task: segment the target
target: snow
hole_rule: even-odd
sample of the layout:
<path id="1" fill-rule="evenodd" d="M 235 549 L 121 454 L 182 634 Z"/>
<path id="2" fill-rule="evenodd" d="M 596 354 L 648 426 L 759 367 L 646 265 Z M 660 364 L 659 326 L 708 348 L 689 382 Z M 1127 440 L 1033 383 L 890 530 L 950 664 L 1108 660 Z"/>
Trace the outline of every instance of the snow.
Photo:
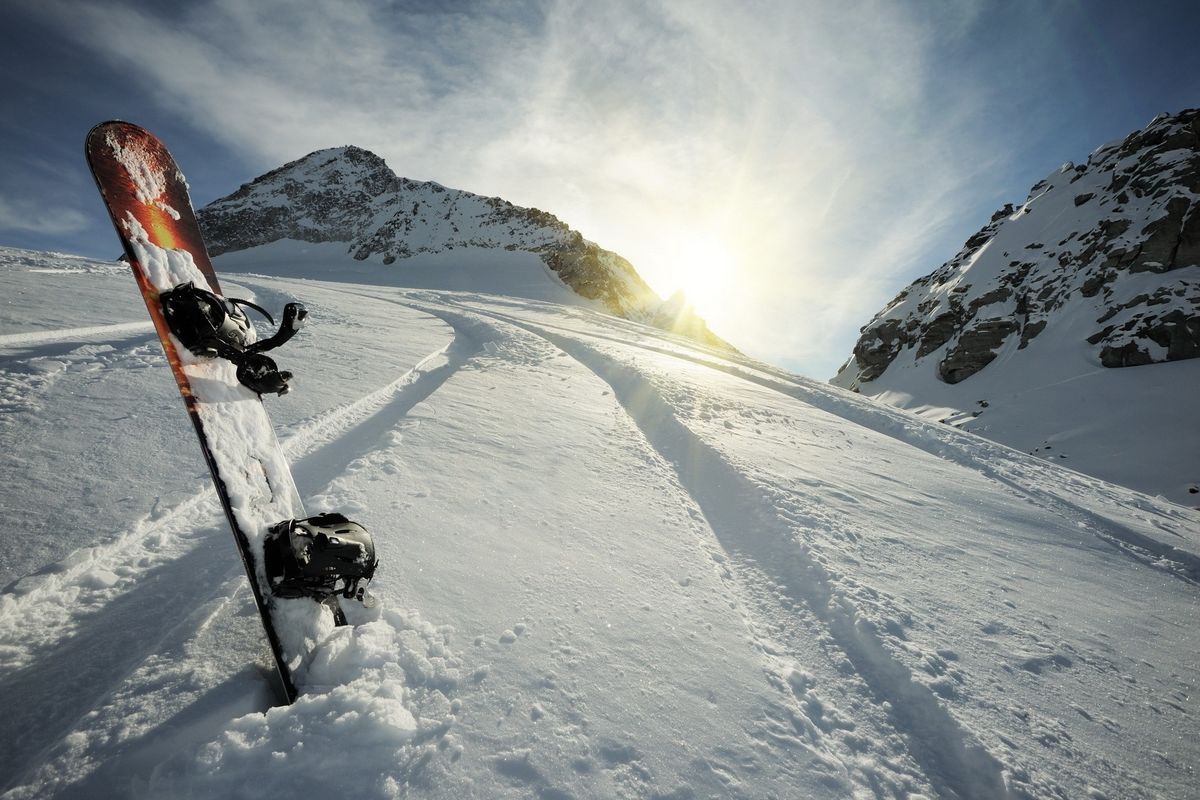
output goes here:
<path id="1" fill-rule="evenodd" d="M 1126 369 L 1103 368 L 1084 340 L 1095 330 L 1090 317 L 1072 308 L 1084 302 L 1077 297 L 1061 310 L 1062 329 L 1057 336 L 1040 335 L 1020 351 L 1013 336 L 989 366 L 960 384 L 948 385 L 934 376 L 941 351 L 917 362 L 910 351 L 902 351 L 885 375 L 863 388 L 864 393 L 876 400 L 904 408 L 934 422 L 945 422 L 1039 457 L 1060 461 L 1067 467 L 1193 507 L 1200 503 L 1194 489 L 1200 484 L 1197 457 L 1200 452 L 1200 428 L 1187 398 L 1200 382 L 1200 360 L 1193 359 Z M 1130 291 L 1151 291 L 1165 279 L 1147 274 L 1128 280 Z"/>
<path id="2" fill-rule="evenodd" d="M 345 243 L 311 243 L 292 240 L 281 241 L 230 253 L 220 257 L 221 271 L 225 273 L 273 271 L 316 280 L 331 278 L 330 268 L 335 264 L 339 279 L 368 284 L 495 293 L 566 304 L 583 303 L 600 307 L 583 299 L 567 286 L 534 253 L 490 248 L 461 247 L 448 252 L 417 254 L 385 266 L 377 258 L 371 261 L 358 261 L 347 255 Z"/>
<path id="3" fill-rule="evenodd" d="M 366 264 L 350 274 L 321 246 L 282 244 L 217 259 L 226 292 L 274 308 L 298 298 L 311 310 L 308 325 L 275 359 L 298 375 L 292 392 L 267 404 L 308 511 L 342 510 L 374 532 L 379 550 L 378 609 L 360 611 L 352 626 L 312 632 L 318 643 L 294 706 L 272 708 L 268 655 L 248 586 L 168 370 L 130 275 L 107 264 L 0 248 L 0 279 L 17 302 L 0 306 L 0 477 L 9 520 L 0 554 L 0 793 L 0 797 L 295 797 L 336 792 L 363 797 L 1192 797 L 1200 755 L 1197 691 L 1200 514 L 802 377 L 597 312 L 534 262 L 500 254 L 490 275 L 483 252 L 445 253 L 408 288 L 396 268 Z M 470 291 L 454 259 L 488 285 Z"/>
<path id="4" fill-rule="evenodd" d="M 155 154 L 146 149 L 143 140 L 136 138 L 124 140 L 111 130 L 105 137 L 106 144 L 112 151 L 116 160 L 121 163 L 133 184 L 137 198 L 143 203 L 158 207 L 176 221 L 181 215 L 161 198 L 167 193 L 168 183 L 167 177 Z M 186 183 L 181 174 L 177 174 L 177 179 Z"/>

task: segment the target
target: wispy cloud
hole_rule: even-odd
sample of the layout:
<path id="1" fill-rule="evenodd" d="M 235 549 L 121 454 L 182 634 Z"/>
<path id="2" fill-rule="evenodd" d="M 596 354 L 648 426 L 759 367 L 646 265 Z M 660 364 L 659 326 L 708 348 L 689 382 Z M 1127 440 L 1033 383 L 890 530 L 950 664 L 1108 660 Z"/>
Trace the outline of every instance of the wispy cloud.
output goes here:
<path id="1" fill-rule="evenodd" d="M 148 6 L 86 0 L 50 0 L 43 7 L 76 40 L 123 67 L 169 110 L 267 168 L 322 147 L 352 142 L 381 153 L 398 172 L 549 209 L 600 243 L 627 256 L 662 293 L 678 271 L 671 242 L 690 231 L 720 238 L 736 256 L 738 274 L 723 305 L 701 309 L 716 330 L 753 353 L 829 371 L 848 351 L 858 327 L 897 289 L 895 281 L 954 210 L 954 201 L 993 149 L 992 137 L 975 122 L 986 95 L 977 85 L 938 73 L 938 48 L 953 47 L 972 22 L 972 6 L 956 4 L 935 20 L 896 3 L 752 2 L 475 3 L 431 11 L 419 4 L 330 0 L 299 4 L 274 0 L 210 0 L 167 12 Z"/>
<path id="2" fill-rule="evenodd" d="M 62 235 L 74 233 L 84 230 L 91 224 L 91 220 L 84 214 L 72 208 L 60 208 L 48 207 L 43 203 L 17 198 L 11 198 L 0 195 L 0 231 L 9 231 L 56 235 Z"/>

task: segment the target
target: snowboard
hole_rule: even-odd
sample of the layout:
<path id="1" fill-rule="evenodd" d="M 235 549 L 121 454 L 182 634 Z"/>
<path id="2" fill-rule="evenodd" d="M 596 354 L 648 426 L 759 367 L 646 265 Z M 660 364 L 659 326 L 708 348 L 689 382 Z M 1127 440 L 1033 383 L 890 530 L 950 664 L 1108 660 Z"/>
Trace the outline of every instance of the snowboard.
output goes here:
<path id="1" fill-rule="evenodd" d="M 88 134 L 85 147 L 87 160 L 115 227 L 192 422 L 243 563 L 277 671 L 280 697 L 288 704 L 297 698 L 297 674 L 303 670 L 316 644 L 336 625 L 346 621 L 335 599 L 283 598 L 273 595 L 266 570 L 264 545 L 271 525 L 306 516 L 290 470 L 260 396 L 238 381 L 235 365 L 225 359 L 195 355 L 173 334 L 159 296 L 187 282 L 220 295 L 220 285 L 211 263 L 190 200 L 187 182 L 166 147 L 147 130 L 118 120 L 98 124 Z"/>

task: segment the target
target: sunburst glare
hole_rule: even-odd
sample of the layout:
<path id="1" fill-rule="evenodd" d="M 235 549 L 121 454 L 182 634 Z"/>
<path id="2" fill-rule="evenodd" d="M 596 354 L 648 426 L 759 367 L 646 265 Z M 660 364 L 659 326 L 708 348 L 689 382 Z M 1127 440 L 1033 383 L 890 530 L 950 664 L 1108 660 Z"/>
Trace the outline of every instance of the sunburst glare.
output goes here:
<path id="1" fill-rule="evenodd" d="M 738 260 L 734 251 L 721 236 L 707 231 L 681 230 L 669 235 L 662 250 L 662 260 L 665 266 L 658 281 L 669 296 L 681 290 L 696 311 L 702 316 L 714 318 L 726 316 L 722 313 L 738 271 Z"/>

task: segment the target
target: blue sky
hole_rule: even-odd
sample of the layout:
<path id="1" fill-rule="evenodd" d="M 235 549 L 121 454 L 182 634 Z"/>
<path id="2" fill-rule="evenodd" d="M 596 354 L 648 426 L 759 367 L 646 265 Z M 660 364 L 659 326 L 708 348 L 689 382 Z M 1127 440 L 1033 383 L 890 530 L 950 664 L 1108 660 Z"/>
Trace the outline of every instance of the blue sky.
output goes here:
<path id="1" fill-rule="evenodd" d="M 1095 147 L 1144 126 L 1156 113 L 1200 105 L 1200 2 L 802 2 L 798 0 L 631 2 L 436 3 L 333 0 L 198 0 L 186 3 L 56 0 L 28 3 L 0 0 L 0 244 L 111 258 L 118 249 L 81 157 L 82 139 L 91 124 L 114 117 L 139 122 L 165 139 L 188 176 L 198 206 L 267 170 L 319 148 L 353 143 L 380 153 L 397 173 L 549 210 L 596 242 L 627 256 L 661 294 L 683 285 L 715 330 L 748 352 L 815 377 L 829 377 L 848 355 L 861 325 L 912 279 L 939 266 L 1004 202 L 1021 202 L 1031 185 L 1067 160 L 1083 161 Z"/>

